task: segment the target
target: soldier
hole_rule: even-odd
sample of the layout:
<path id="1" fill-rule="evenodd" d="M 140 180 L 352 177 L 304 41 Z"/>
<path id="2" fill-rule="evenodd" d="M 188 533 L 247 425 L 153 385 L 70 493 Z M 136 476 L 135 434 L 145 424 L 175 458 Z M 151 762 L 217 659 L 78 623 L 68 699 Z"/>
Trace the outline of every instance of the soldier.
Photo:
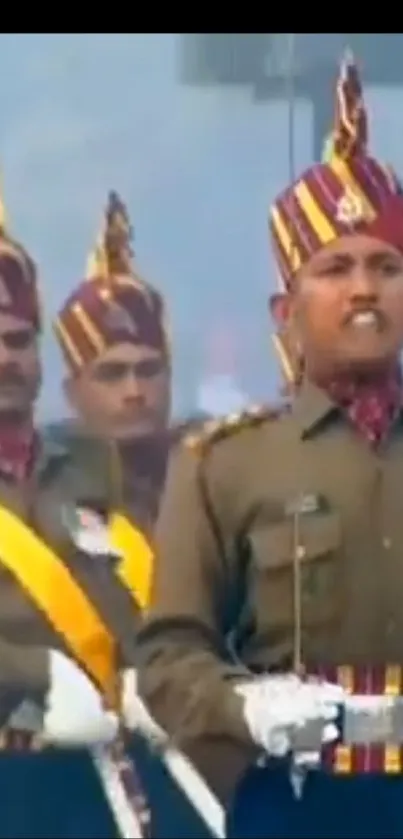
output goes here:
<path id="1" fill-rule="evenodd" d="M 131 592 L 136 609 L 147 605 L 153 560 L 150 541 L 164 479 L 169 448 L 193 422 L 169 428 L 171 396 L 171 352 L 164 301 L 159 292 L 139 276 L 133 262 L 131 226 L 125 206 L 115 192 L 111 193 L 107 204 L 103 231 L 89 264 L 86 278 L 72 293 L 62 307 L 54 324 L 55 333 L 64 355 L 67 371 L 64 387 L 67 398 L 77 417 L 77 424 L 67 423 L 53 427 L 52 433 L 66 442 L 82 427 L 93 435 L 112 441 L 115 453 L 115 477 L 118 499 L 111 525 L 111 539 L 122 557 L 116 569 L 120 579 Z M 147 788 L 153 821 L 152 836 L 204 835 L 204 830 L 167 776 L 160 761 L 151 754 L 139 735 L 132 750 Z"/>
<path id="2" fill-rule="evenodd" d="M 349 58 L 343 65 L 337 88 L 336 120 L 332 154 L 328 161 L 310 168 L 278 198 L 271 210 L 270 226 L 276 255 L 285 286 L 282 299 L 291 333 L 298 341 L 304 362 L 303 380 L 288 409 L 245 414 L 211 427 L 173 456 L 156 533 L 156 564 L 149 613 L 138 637 L 139 689 L 155 718 L 192 757 L 221 795 L 228 810 L 228 837 L 309 837 L 398 837 L 403 835 L 402 756 L 403 631 L 402 562 L 403 413 L 399 357 L 403 343 L 403 193 L 394 172 L 367 154 L 366 118 L 357 71 Z"/>
<path id="3" fill-rule="evenodd" d="M 54 438 L 65 441 L 76 429 L 84 428 L 93 435 L 112 442 L 115 455 L 115 480 L 119 511 L 112 523 L 111 530 L 115 544 L 124 556 L 118 572 L 142 608 L 147 604 L 153 556 L 148 544 L 156 516 L 170 447 L 178 442 L 190 428 L 198 427 L 206 417 L 201 415 L 170 426 L 171 398 L 171 350 L 165 303 L 160 293 L 141 277 L 133 263 L 132 230 L 126 207 L 113 191 L 109 196 L 102 234 L 89 261 L 86 278 L 68 297 L 54 322 L 54 331 L 68 368 L 63 390 L 77 420 L 52 424 L 49 430 Z"/>
<path id="4" fill-rule="evenodd" d="M 167 330 L 165 306 L 161 295 L 140 277 L 134 267 L 131 243 L 132 231 L 126 209 L 117 194 L 111 192 L 105 214 L 104 228 L 96 248 L 89 261 L 86 280 L 74 290 L 62 307 L 54 324 L 55 333 L 64 355 L 68 373 L 64 383 L 66 398 L 81 423 L 95 435 L 114 441 L 118 444 L 121 466 L 128 466 L 121 471 L 124 481 L 134 480 L 132 467 L 136 464 L 136 489 L 125 487 L 125 495 L 140 506 L 136 513 L 147 530 L 149 518 L 154 516 L 156 504 L 155 494 L 165 470 L 165 438 L 170 414 L 171 388 L 170 344 Z"/>
<path id="5" fill-rule="evenodd" d="M 62 835 L 67 812 L 72 819 L 84 804 L 73 782 L 75 778 L 85 799 L 87 792 L 97 790 L 102 802 L 100 819 L 91 826 L 97 835 L 114 836 L 115 826 L 92 769 L 88 775 L 87 746 L 113 739 L 117 731 L 118 688 L 116 678 L 119 658 L 133 659 L 133 607 L 125 589 L 119 584 L 107 556 L 109 551 L 104 533 L 104 513 L 114 505 L 110 469 L 110 454 L 108 446 L 83 435 L 69 450 L 39 435 L 34 421 L 35 403 L 41 385 L 40 341 L 42 317 L 38 295 L 36 266 L 27 251 L 8 234 L 1 206 L 0 231 L 0 611 L 0 656 L 1 796 L 0 837 Z M 13 748 L 38 747 L 37 733 L 43 742 L 56 747 L 50 752 L 13 756 Z"/>

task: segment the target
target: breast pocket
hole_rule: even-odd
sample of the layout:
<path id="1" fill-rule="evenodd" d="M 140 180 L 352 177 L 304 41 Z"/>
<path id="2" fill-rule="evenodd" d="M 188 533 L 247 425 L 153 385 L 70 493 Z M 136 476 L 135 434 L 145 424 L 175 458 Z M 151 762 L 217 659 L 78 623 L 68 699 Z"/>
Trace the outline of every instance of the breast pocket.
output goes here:
<path id="1" fill-rule="evenodd" d="M 339 618 L 344 597 L 342 566 L 342 545 L 340 520 L 336 513 L 308 515 L 300 519 L 297 539 L 292 519 L 255 531 L 251 536 L 251 580 L 258 621 L 263 630 L 280 630 L 294 626 L 298 597 L 301 609 L 303 628 L 325 625 Z"/>

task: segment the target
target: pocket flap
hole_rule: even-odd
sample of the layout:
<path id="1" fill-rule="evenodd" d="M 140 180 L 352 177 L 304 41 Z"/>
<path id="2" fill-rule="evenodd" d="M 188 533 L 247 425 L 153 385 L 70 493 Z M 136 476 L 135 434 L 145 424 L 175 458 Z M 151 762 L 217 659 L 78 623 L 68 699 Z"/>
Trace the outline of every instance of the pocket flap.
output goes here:
<path id="1" fill-rule="evenodd" d="M 340 544 L 341 538 L 341 528 L 339 516 L 335 513 L 326 512 L 301 516 L 298 523 L 298 544 L 300 549 L 298 559 L 302 562 L 308 561 L 335 551 Z M 273 569 L 292 564 L 294 560 L 295 548 L 294 520 L 290 519 L 281 523 L 254 532 L 251 536 L 252 547 L 255 560 L 261 568 Z"/>

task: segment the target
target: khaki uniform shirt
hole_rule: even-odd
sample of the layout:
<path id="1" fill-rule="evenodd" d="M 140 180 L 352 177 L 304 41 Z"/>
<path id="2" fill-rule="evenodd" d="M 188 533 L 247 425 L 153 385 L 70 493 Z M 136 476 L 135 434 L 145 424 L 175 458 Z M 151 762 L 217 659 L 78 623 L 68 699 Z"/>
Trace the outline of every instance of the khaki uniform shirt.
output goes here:
<path id="1" fill-rule="evenodd" d="M 323 392 L 305 381 L 290 410 L 233 418 L 184 446 L 173 457 L 157 530 L 157 555 L 150 611 L 138 641 L 141 692 L 158 721 L 190 754 L 217 790 L 226 796 L 239 772 L 257 755 L 243 718 L 241 700 L 232 692 L 232 680 L 273 669 L 290 670 L 301 653 L 306 669 L 345 664 L 358 665 L 403 663 L 403 415 L 399 415 L 387 442 L 377 449 L 371 448 Z"/>
<path id="2" fill-rule="evenodd" d="M 124 588 L 117 579 L 112 565 L 102 557 L 85 555 L 76 548 L 70 524 L 77 508 L 87 508 L 105 517 L 113 505 L 113 489 L 110 473 L 110 453 L 108 448 L 84 435 L 77 435 L 63 442 L 47 439 L 46 434 L 41 441 L 41 449 L 34 473 L 28 481 L 18 484 L 0 474 L 0 505 L 16 514 L 65 562 L 74 578 L 85 592 L 112 635 L 118 640 L 121 658 L 133 660 L 135 625 L 133 618 L 133 606 Z M 48 687 L 47 649 L 55 648 L 68 652 L 64 642 L 13 576 L 1 563 L 1 540 L 0 536 L 0 725 L 4 723 L 10 712 L 25 698 L 43 699 Z M 27 556 L 25 562 L 34 562 L 36 558 Z"/>

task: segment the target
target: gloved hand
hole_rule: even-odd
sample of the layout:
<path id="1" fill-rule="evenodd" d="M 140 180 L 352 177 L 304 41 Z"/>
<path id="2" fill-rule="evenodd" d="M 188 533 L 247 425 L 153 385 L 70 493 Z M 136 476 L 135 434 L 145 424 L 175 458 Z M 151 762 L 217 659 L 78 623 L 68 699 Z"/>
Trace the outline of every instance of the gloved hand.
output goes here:
<path id="1" fill-rule="evenodd" d="M 49 650 L 49 667 L 50 687 L 46 700 L 46 707 L 43 723 L 43 739 L 51 744 L 66 747 L 91 746 L 108 743 L 114 740 L 118 730 L 118 720 L 116 714 L 104 710 L 100 694 L 84 672 L 68 657 L 56 650 Z"/>
<path id="2" fill-rule="evenodd" d="M 322 743 L 332 742 L 339 736 L 334 721 L 338 715 L 340 705 L 345 697 L 345 692 L 340 686 L 317 680 L 302 680 L 294 674 L 277 675 L 257 678 L 236 686 L 236 693 L 244 698 L 243 714 L 251 735 L 256 744 L 260 746 L 272 757 L 282 757 L 292 751 L 312 752 L 312 747 L 298 743 L 298 736 L 308 726 L 314 726 L 319 750 Z"/>

